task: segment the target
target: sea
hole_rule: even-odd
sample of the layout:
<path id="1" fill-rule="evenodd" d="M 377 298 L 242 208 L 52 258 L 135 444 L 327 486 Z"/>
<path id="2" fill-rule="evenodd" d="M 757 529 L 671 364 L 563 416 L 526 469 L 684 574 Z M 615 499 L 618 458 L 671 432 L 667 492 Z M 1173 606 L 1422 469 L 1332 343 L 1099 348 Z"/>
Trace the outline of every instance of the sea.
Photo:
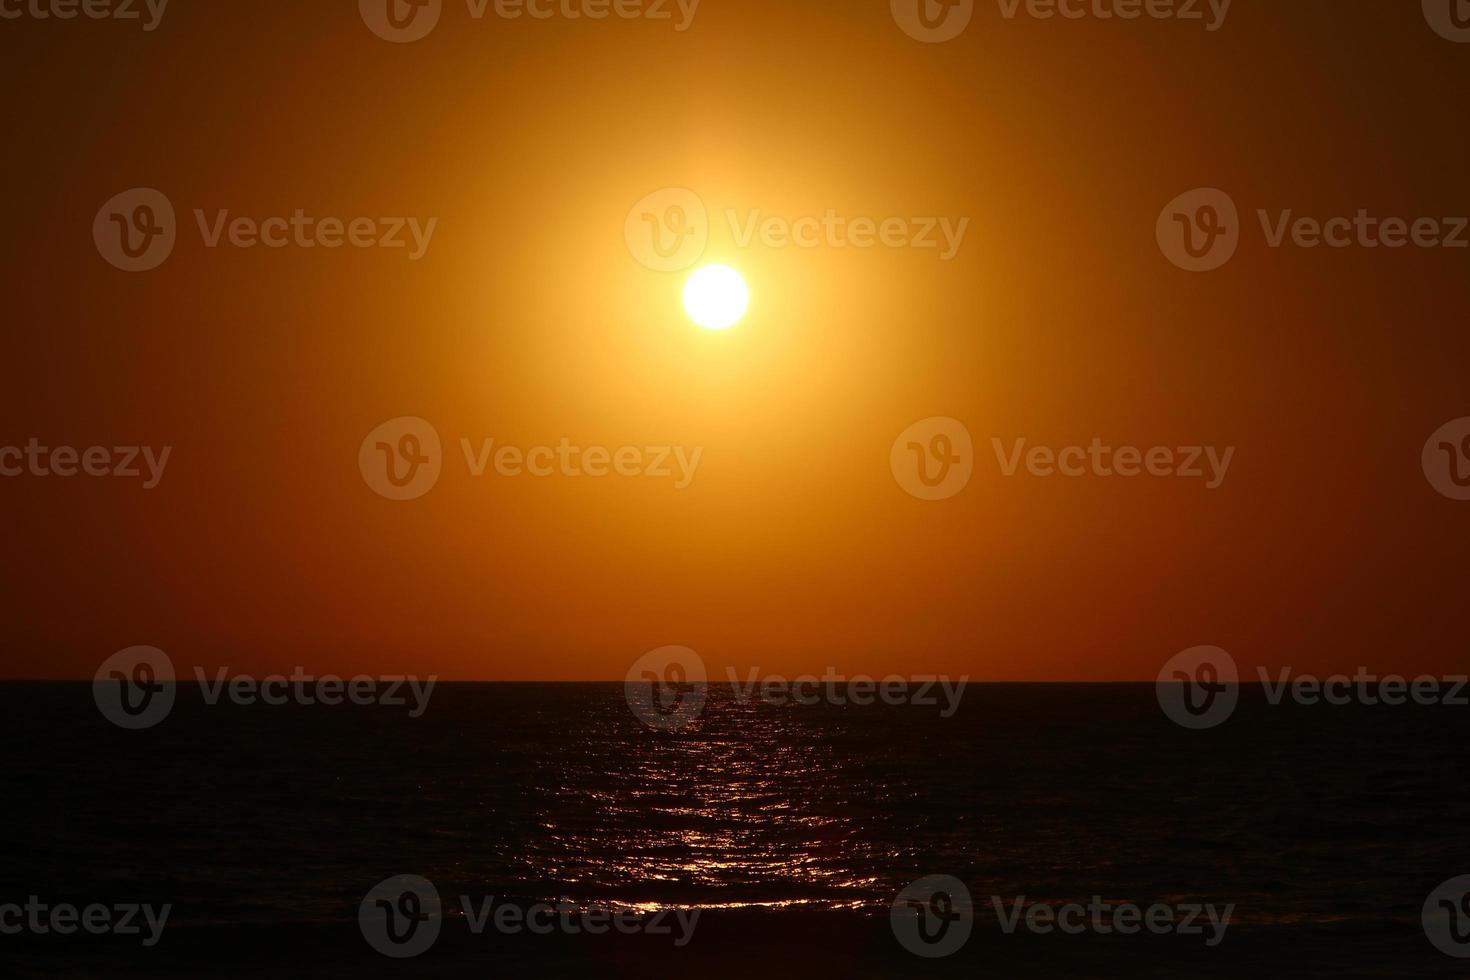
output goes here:
<path id="1" fill-rule="evenodd" d="M 33 976 L 732 976 L 1468 976 L 1470 961 L 1437 947 L 1424 921 L 1426 905 L 1441 882 L 1470 873 L 1470 708 L 1449 705 L 1273 704 L 1260 686 L 1242 685 L 1235 713 L 1217 727 L 1190 731 L 1167 717 L 1153 684 L 969 684 L 947 717 L 943 705 L 772 701 L 720 684 L 699 685 L 700 714 L 677 729 L 652 728 L 632 709 L 623 683 L 438 683 L 421 715 L 386 705 L 235 704 L 182 682 L 167 718 L 141 731 L 121 728 L 102 714 L 90 683 L 0 683 L 8 834 L 0 858 L 0 903 L 170 907 L 165 928 L 151 947 L 136 936 L 6 930 L 0 907 L 0 975 Z M 1224 934 L 1032 928 L 1009 918 L 1016 904 L 1231 908 Z M 383 954 L 366 936 L 364 902 L 384 881 L 427 881 L 441 902 L 437 942 L 408 958 Z M 900 938 L 905 888 L 934 875 L 963 884 L 968 940 L 939 957 Z M 506 930 L 474 917 L 486 904 L 622 915 L 645 925 L 660 911 L 699 914 L 691 934 Z"/>

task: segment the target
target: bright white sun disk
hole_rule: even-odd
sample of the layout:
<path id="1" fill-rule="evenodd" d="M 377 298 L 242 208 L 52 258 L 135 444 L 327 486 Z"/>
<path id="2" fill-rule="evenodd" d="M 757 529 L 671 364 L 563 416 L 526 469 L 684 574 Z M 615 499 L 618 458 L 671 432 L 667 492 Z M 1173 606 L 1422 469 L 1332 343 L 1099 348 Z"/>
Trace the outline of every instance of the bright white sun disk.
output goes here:
<path id="1" fill-rule="evenodd" d="M 695 323 L 708 329 L 725 329 L 737 323 L 746 312 L 749 302 L 749 290 L 737 270 L 725 265 L 708 265 L 697 270 L 688 278 L 683 297 L 686 310 Z"/>

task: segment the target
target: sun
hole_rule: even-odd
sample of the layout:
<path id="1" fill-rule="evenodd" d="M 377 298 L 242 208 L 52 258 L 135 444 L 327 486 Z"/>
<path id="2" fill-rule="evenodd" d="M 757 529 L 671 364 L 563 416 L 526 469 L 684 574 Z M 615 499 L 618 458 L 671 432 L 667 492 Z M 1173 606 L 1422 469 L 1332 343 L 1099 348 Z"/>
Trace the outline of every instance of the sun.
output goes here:
<path id="1" fill-rule="evenodd" d="M 696 324 L 707 329 L 722 330 L 733 326 L 745 315 L 749 302 L 749 291 L 741 275 L 734 269 L 725 265 L 715 264 L 699 268 L 690 277 L 685 287 L 683 297 L 686 310 Z"/>

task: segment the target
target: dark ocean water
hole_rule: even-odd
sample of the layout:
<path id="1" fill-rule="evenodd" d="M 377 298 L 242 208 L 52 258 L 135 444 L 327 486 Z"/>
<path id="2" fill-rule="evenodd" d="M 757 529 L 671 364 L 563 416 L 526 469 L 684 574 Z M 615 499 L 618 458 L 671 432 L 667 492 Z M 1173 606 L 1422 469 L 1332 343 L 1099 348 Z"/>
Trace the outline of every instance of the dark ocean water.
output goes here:
<path id="1" fill-rule="evenodd" d="M 1270 706 L 1249 686 L 1234 717 L 1216 730 L 1186 732 L 1163 717 L 1151 685 L 970 685 L 954 717 L 920 706 L 784 705 L 737 701 L 727 685 L 711 685 L 704 714 L 682 732 L 651 731 L 630 712 L 620 684 L 440 684 L 420 719 L 401 708 L 207 705 L 191 685 L 159 726 L 124 732 L 99 715 L 88 684 L 0 684 L 10 846 L 0 853 L 0 900 L 172 903 L 165 946 L 192 935 L 271 936 L 276 929 L 320 927 L 332 942 L 357 943 L 356 910 L 370 886 L 394 874 L 424 875 L 443 893 L 620 906 L 782 911 L 761 921 L 793 922 L 807 913 L 877 922 L 907 883 L 936 872 L 961 878 L 976 896 L 979 929 L 996 927 L 988 895 L 1026 895 L 1030 901 L 1233 902 L 1235 935 L 1318 945 L 1364 975 L 1423 975 L 1464 965 L 1432 950 L 1420 929 L 1421 905 L 1441 880 L 1470 872 L 1470 709 L 1441 706 Z M 58 939 L 46 946 L 47 962 L 64 964 L 70 949 Z M 1127 956 L 1139 967 L 1148 947 L 1132 946 Z"/>

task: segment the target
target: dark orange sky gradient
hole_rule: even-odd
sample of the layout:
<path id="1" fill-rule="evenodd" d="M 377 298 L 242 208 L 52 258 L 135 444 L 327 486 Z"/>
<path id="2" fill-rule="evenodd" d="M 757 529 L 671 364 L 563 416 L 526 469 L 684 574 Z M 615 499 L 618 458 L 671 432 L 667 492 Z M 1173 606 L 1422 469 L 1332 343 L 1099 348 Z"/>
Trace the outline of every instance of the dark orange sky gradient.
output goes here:
<path id="1" fill-rule="evenodd" d="M 365 29 L 353 2 L 175 3 L 154 33 L 104 22 L 0 21 L 0 52 L 30 83 L 5 98 L 4 356 L 0 358 L 0 444 L 174 446 L 159 488 L 103 479 L 2 478 L 4 678 L 87 678 L 116 649 L 152 643 L 181 664 L 248 672 L 435 673 L 447 679 L 618 679 L 642 652 L 668 643 L 692 646 L 714 670 L 972 675 L 981 680 L 1151 680 L 1168 657 L 1197 643 L 1224 646 L 1242 665 L 1315 671 L 1464 672 L 1464 573 L 1470 506 L 1436 495 L 1419 468 L 1423 441 L 1446 420 L 1470 414 L 1470 250 L 1269 249 L 1254 209 L 1415 217 L 1470 214 L 1470 133 L 1445 76 L 1470 77 L 1470 48 L 1437 38 L 1412 2 L 1235 4 L 1220 32 L 1175 22 L 1007 21 L 983 1 L 963 38 L 928 46 L 905 37 L 882 2 L 703 0 L 689 32 L 662 23 L 471 20 L 454 0 L 431 37 L 391 46 Z M 753 307 L 733 331 L 698 331 L 679 307 L 684 276 L 642 268 L 622 240 L 629 207 L 668 186 L 694 188 L 715 212 L 969 217 L 963 249 L 950 263 L 925 250 L 737 247 L 719 222 L 706 256 L 745 273 Z M 432 249 L 417 263 L 396 251 L 203 248 L 192 209 L 238 213 L 438 217 Z M 1227 481 L 1003 478 L 990 451 L 991 436 L 1040 443 L 1237 447 Z M 504 443 L 704 447 L 695 481 L 470 478 L 458 453 L 460 437 Z M 1209 275 L 1176 270 L 1154 244 L 1157 214 L 1174 195 L 1198 186 L 1226 188 L 1249 225 L 1234 261 Z M 161 269 L 129 275 L 103 262 L 90 239 L 93 214 L 116 192 L 159 187 L 180 211 L 180 245 Z M 976 438 L 976 476 L 959 497 L 927 504 L 904 493 L 888 469 L 889 446 L 907 425 L 928 415 L 959 418 Z M 356 468 L 359 442 L 387 418 L 428 418 L 446 441 L 445 475 L 424 499 L 396 504 L 371 493 Z"/>

